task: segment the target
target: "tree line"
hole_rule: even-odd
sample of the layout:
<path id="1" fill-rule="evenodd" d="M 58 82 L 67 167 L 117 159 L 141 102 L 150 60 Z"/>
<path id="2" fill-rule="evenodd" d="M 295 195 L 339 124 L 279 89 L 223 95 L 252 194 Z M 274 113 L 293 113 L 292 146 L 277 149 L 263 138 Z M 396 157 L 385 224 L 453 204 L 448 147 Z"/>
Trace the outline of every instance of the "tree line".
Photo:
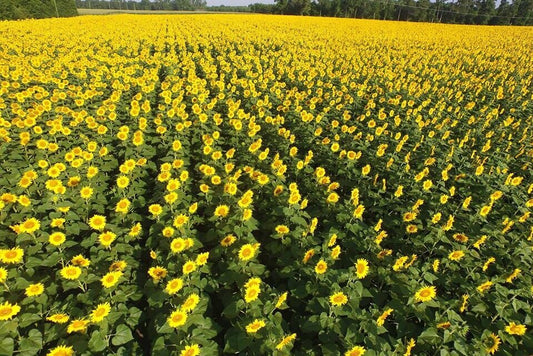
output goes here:
<path id="1" fill-rule="evenodd" d="M 533 25 L 533 0 L 501 0 L 497 7 L 495 0 L 458 0 L 449 2 L 444 0 L 437 0 L 433 1 L 427 0 L 277 0 L 275 5 L 256 4 L 250 5 L 251 11 L 264 13 L 358 18 L 392 20 L 465 24 L 496 25 Z"/>
<path id="2" fill-rule="evenodd" d="M 78 8 L 95 9 L 131 10 L 169 10 L 184 11 L 188 10 L 191 11 L 206 8 L 206 0 L 154 0 L 156 1 L 144 0 L 139 1 L 127 0 L 76 0 L 76 4 Z"/>
<path id="3" fill-rule="evenodd" d="M 74 0 L 0 0 L 0 20 L 14 20 L 32 18 L 65 17 L 75 16 L 78 14 L 75 2 Z"/>

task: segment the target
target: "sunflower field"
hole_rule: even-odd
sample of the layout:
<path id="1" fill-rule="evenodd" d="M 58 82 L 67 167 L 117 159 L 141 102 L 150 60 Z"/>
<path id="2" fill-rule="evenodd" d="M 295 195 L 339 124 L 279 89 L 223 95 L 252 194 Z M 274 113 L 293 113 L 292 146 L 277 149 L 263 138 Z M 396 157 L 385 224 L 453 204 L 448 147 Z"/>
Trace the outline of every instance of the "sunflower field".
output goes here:
<path id="1" fill-rule="evenodd" d="M 533 52 L 533 28 L 483 27 L 360 20 L 225 14 L 221 15 L 111 16 L 0 22 L 0 349 L 0 355 L 304 355 L 529 355 L 533 353 Z"/>

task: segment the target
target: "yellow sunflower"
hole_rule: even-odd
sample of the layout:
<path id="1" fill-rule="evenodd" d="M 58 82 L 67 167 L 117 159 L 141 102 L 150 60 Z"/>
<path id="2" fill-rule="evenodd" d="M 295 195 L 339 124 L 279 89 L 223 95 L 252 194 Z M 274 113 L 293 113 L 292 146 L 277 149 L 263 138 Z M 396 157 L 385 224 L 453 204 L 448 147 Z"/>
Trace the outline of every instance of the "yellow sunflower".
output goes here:
<path id="1" fill-rule="evenodd" d="M 76 266 L 65 266 L 67 267 L 63 267 L 60 271 L 61 276 L 66 279 L 70 280 L 74 280 L 78 279 L 82 272 L 80 268 Z"/>
<path id="2" fill-rule="evenodd" d="M 200 348 L 198 344 L 192 344 L 194 345 L 187 346 L 180 352 L 180 356 L 198 356 L 200 353 Z"/>
<path id="3" fill-rule="evenodd" d="M 101 215 L 95 215 L 89 219 L 89 225 L 92 229 L 96 230 L 101 231 L 105 228 L 106 222 L 106 217 Z"/>
<path id="4" fill-rule="evenodd" d="M 428 287 L 426 286 L 421 288 L 415 293 L 415 300 L 418 302 L 425 302 L 430 301 L 435 298 L 436 294 L 436 289 L 433 285 Z"/>
<path id="5" fill-rule="evenodd" d="M 37 296 L 41 295 L 44 291 L 44 286 L 42 283 L 38 283 L 36 284 L 32 284 L 28 286 L 25 290 L 25 292 L 26 296 L 30 297 Z"/>
<path id="6" fill-rule="evenodd" d="M 346 304 L 348 300 L 347 296 L 342 292 L 338 292 L 330 296 L 330 303 L 334 306 L 341 306 Z"/>
<path id="7" fill-rule="evenodd" d="M 346 355 L 344 356 L 363 356 L 366 351 L 366 349 L 364 347 L 360 346 L 355 346 L 344 354 Z"/>
<path id="8" fill-rule="evenodd" d="M 0 261 L 7 264 L 21 263 L 24 255 L 24 251 L 22 248 L 16 247 L 17 248 L 7 249 L 0 249 Z"/>
<path id="9" fill-rule="evenodd" d="M 0 304 L 0 321 L 10 320 L 13 317 L 18 314 L 20 310 L 20 306 L 16 304 L 11 304 L 8 302 L 4 302 L 6 303 Z"/>
<path id="10" fill-rule="evenodd" d="M 57 346 L 49 351 L 46 355 L 47 356 L 71 356 L 74 354 L 73 347 L 71 346 Z"/>
<path id="11" fill-rule="evenodd" d="M 165 290 L 166 293 L 172 295 L 176 294 L 178 291 L 182 289 L 183 285 L 183 280 L 180 278 L 176 278 L 171 280 L 167 283 Z"/>
<path id="12" fill-rule="evenodd" d="M 256 333 L 257 332 L 267 324 L 262 320 L 258 319 L 255 319 L 253 322 L 249 323 L 246 327 L 246 332 L 250 334 Z"/>
<path id="13" fill-rule="evenodd" d="M 67 333 L 73 333 L 75 332 L 84 333 L 87 331 L 87 327 L 89 323 L 89 321 L 84 319 L 76 319 L 71 321 L 67 328 Z"/>
<path id="14" fill-rule="evenodd" d="M 106 288 L 110 288 L 117 284 L 120 278 L 123 274 L 123 272 L 119 271 L 112 271 L 114 272 L 109 272 L 102 277 L 101 280 L 102 285 Z"/>
<path id="15" fill-rule="evenodd" d="M 186 312 L 183 311 L 178 309 L 179 310 L 176 310 L 168 317 L 167 321 L 170 327 L 175 328 L 179 327 L 185 324 L 187 320 L 187 316 Z"/>
<path id="16" fill-rule="evenodd" d="M 98 323 L 96 322 L 101 322 L 110 312 L 111 308 L 110 304 L 106 302 L 107 303 L 99 304 L 91 313 L 91 322 Z"/>
<path id="17" fill-rule="evenodd" d="M 524 335 L 527 329 L 528 328 L 524 325 L 520 324 L 516 324 L 515 322 L 511 322 L 508 326 L 505 327 L 505 330 L 508 334 L 513 335 L 520 335 L 518 336 Z"/>

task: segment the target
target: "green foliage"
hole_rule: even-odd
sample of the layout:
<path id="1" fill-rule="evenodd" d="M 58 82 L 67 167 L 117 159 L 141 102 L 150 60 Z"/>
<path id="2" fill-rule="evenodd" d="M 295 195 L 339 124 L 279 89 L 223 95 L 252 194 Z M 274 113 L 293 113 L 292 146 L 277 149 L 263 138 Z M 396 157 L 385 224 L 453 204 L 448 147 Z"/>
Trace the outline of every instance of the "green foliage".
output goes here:
<path id="1" fill-rule="evenodd" d="M 74 0 L 0 0 L 0 20 L 12 20 L 32 18 L 66 17 L 75 16 L 78 14 Z"/>

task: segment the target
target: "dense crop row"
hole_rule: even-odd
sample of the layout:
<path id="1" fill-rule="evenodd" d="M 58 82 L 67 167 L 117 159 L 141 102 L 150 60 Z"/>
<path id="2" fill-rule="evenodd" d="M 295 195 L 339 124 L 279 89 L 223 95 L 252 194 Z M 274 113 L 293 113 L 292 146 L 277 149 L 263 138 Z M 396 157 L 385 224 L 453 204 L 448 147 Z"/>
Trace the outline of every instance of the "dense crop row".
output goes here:
<path id="1" fill-rule="evenodd" d="M 533 352 L 532 290 L 533 190 L 532 168 L 533 30 L 284 17 L 192 16 L 120 16 L 0 23 L 0 293 L 0 355 L 35 355 L 103 354 L 212 355 L 219 353 L 337 355 L 457 355 L 480 354 L 526 355 Z"/>

